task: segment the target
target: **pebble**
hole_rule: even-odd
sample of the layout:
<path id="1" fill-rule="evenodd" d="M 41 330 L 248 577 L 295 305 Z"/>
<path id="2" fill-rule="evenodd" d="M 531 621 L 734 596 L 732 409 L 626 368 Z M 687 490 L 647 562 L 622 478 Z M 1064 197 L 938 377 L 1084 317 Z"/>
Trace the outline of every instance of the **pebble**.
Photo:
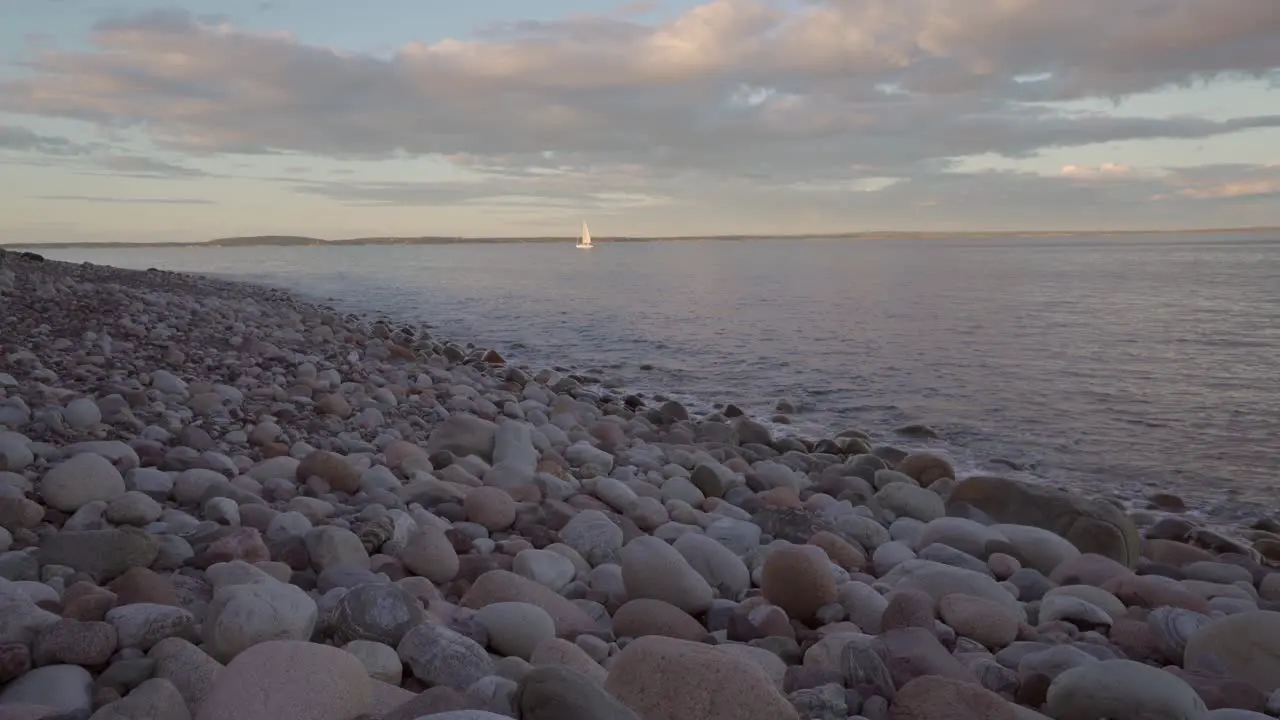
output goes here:
<path id="1" fill-rule="evenodd" d="M 314 643 L 285 640 L 271 640 L 256 645 L 238 656 L 219 674 L 200 707 L 194 720 L 347 720 L 370 711 L 372 704 L 370 683 L 365 668 L 355 656 L 339 649 Z"/>
<path id="2" fill-rule="evenodd" d="M 404 588 L 393 584 L 373 582 L 357 585 L 342 595 L 333 608 L 329 622 L 330 632 L 340 644 L 360 640 L 396 646 L 410 630 L 425 621 L 426 616 L 421 602 Z"/>
<path id="3" fill-rule="evenodd" d="M 770 553 L 763 566 L 761 577 L 761 590 L 764 598 L 783 609 L 790 617 L 803 621 L 811 620 L 820 608 L 836 601 L 837 592 L 829 558 L 821 548 L 808 545 L 785 545 Z"/>
<path id="4" fill-rule="evenodd" d="M 957 634 L 970 638 L 989 648 L 997 648 L 1006 646 L 1018 636 L 1020 621 L 1018 614 L 1005 605 L 981 598 L 955 593 L 951 593 L 942 597 L 938 604 L 938 609 L 942 620 L 955 630 Z"/>
<path id="5" fill-rule="evenodd" d="M 667 542 L 651 536 L 640 536 L 628 543 L 619 554 L 623 580 L 629 598 L 650 598 L 667 602 L 687 612 L 697 614 L 709 609 L 714 594 L 710 585 L 685 559 L 680 553 Z"/>
<path id="6" fill-rule="evenodd" d="M 1193 631 L 1185 642 L 1184 665 L 1187 669 L 1199 668 L 1220 672 L 1224 670 L 1232 677 L 1245 680 L 1267 694 L 1280 689 L 1280 612 L 1266 611 L 1255 611 L 1236 614 L 1216 619 Z"/>
<path id="7" fill-rule="evenodd" d="M 533 604 L 516 602 L 501 602 L 487 605 L 476 611 L 474 618 L 477 623 L 486 629 L 490 646 L 504 656 L 530 659 L 534 651 L 544 640 L 553 639 L 556 634 L 555 622 L 546 611 Z"/>
<path id="8" fill-rule="evenodd" d="M 228 662 L 241 652 L 266 640 L 310 640 L 318 618 L 318 607 L 315 601 L 297 586 L 283 583 L 269 577 L 264 577 L 247 584 L 231 584 L 220 587 L 215 591 L 208 605 L 202 627 L 202 639 L 211 655 L 220 662 Z"/>
<path id="9" fill-rule="evenodd" d="M 679 608 L 664 601 L 648 598 L 637 598 L 624 604 L 613 613 L 613 628 L 616 634 L 623 637 L 637 637 L 656 635 L 694 641 L 702 640 L 707 634 L 706 629 L 691 615 Z"/>
<path id="10" fill-rule="evenodd" d="M 343 645 L 342 649 L 357 658 L 363 666 L 371 679 L 397 686 L 403 681 L 403 665 L 394 647 L 378 642 L 366 640 L 354 640 Z"/>
<path id="11" fill-rule="evenodd" d="M 1013 707 L 997 694 L 972 684 L 944 677 L 930 675 L 916 678 L 905 684 L 894 696 L 890 711 L 894 720 L 1017 720 L 1020 716 Z"/>
<path id="12" fill-rule="evenodd" d="M 66 512 L 73 512 L 92 502 L 99 501 L 108 502 L 126 493 L 125 481 L 119 471 L 109 460 L 97 454 L 85 452 L 63 461 L 46 472 L 41 478 L 38 486 L 40 497 L 49 507 Z"/>
<path id="13" fill-rule="evenodd" d="M 457 552 L 443 532 L 434 527 L 420 528 L 409 537 L 399 555 L 406 569 L 435 583 L 445 583 L 456 577 L 460 566 Z"/>
<path id="14" fill-rule="evenodd" d="M 155 677 L 166 679 L 175 686 L 191 709 L 199 708 L 223 669 L 223 665 L 192 643 L 180 638 L 170 638 L 158 642 L 147 654 L 147 658 L 155 662 Z"/>
<path id="15" fill-rule="evenodd" d="M 482 646 L 471 639 L 447 628 L 428 622 L 419 625 L 406 634 L 396 648 L 397 653 L 417 678 L 431 685 L 443 685 L 462 692 L 477 680 L 493 673 L 493 662 Z"/>
<path id="16" fill-rule="evenodd" d="M 569 668 L 560 666 L 543 666 L 530 671 L 520 682 L 516 694 L 516 705 L 521 720 L 641 720 L 637 714 L 589 678 Z"/>
<path id="17" fill-rule="evenodd" d="M 92 706 L 92 688 L 93 678 L 89 671 L 77 665 L 65 664 L 55 664 L 36 668 L 10 682 L 0 690 L 0 711 L 7 706 L 31 705 L 44 707 L 71 717 L 87 716 Z"/>
<path id="18" fill-rule="evenodd" d="M 1128 660 L 1110 660 L 1080 665 L 1057 676 L 1049 687 L 1044 710 L 1047 715 L 1055 720 L 1095 720 L 1099 718 L 1124 718 L 1157 717 L 1172 720 L 1203 720 L 1208 711 L 1206 705 L 1194 689 L 1177 677 L 1160 669 Z"/>
<path id="19" fill-rule="evenodd" d="M 750 573 L 742 559 L 724 545 L 705 535 L 691 532 L 683 534 L 673 542 L 673 548 L 682 555 L 691 568 L 699 573 L 720 597 L 732 599 L 740 597 L 752 587 Z"/>
<path id="20" fill-rule="evenodd" d="M 533 667 L 554 666 L 565 666 L 580 673 L 597 684 L 603 685 L 608 673 L 600 663 L 607 659 L 610 650 L 608 644 L 592 635 L 580 635 L 574 643 L 560 638 L 550 638 L 538 644 L 528 661 Z"/>
<path id="21" fill-rule="evenodd" d="M 797 713 L 763 670 L 751 662 L 720 652 L 709 646 L 676 639 L 652 636 L 637 639 L 620 652 L 610 669 L 605 689 L 641 717 L 661 717 L 673 720 L 797 720 Z"/>
<path id="22" fill-rule="evenodd" d="M 181 694 L 171 682 L 161 678 L 151 678 L 140 683 L 126 696 L 102 707 L 92 716 L 90 720 L 189 720 L 192 716 Z"/>
<path id="23" fill-rule="evenodd" d="M 560 554 L 547 550 L 528 549 L 520 551 L 514 558 L 512 569 L 515 573 L 541 584 L 558 593 L 576 578 L 577 570 L 572 560 Z"/>
<path id="24" fill-rule="evenodd" d="M 483 574 L 474 582 L 461 599 L 460 603 L 463 607 L 478 609 L 490 604 L 501 602 L 520 602 L 532 604 L 546 611 L 555 622 L 557 635 L 566 635 L 595 629 L 595 621 L 569 599 L 553 592 L 544 586 L 505 570 L 493 570 Z"/>

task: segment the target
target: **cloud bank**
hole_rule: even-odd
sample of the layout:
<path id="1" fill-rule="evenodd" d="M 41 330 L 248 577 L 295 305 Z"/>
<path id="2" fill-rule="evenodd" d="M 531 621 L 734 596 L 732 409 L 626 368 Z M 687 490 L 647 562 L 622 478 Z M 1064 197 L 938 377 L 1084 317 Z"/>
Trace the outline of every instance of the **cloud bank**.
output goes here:
<path id="1" fill-rule="evenodd" d="M 1126 95 L 1221 79 L 1280 78 L 1280 4 L 1274 0 L 808 0 L 711 0 L 661 24 L 642 24 L 630 11 L 550 22 L 516 22 L 486 28 L 473 39 L 409 44 L 387 58 L 303 44 L 285 33 L 251 32 L 214 18 L 167 10 L 117 17 L 96 26 L 88 51 L 44 49 L 24 59 L 25 75 L 0 83 L 0 110 L 141 132 L 162 150 L 196 155 L 293 153 L 343 159 L 438 155 L 466 171 L 463 182 L 355 183 L 297 182 L 298 191 L 358 204 L 413 204 L 565 202 L 586 197 L 598 208 L 628 209 L 689 201 L 749 204 L 786 192 L 822 209 L 843 201 L 927 206 L 944 196 L 952 201 L 1128 203 L 1131 196 L 1216 200 L 1275 194 L 1276 168 L 1234 168 L 1246 177 L 1148 175 L 1087 167 L 1036 180 L 989 172 L 978 180 L 950 171 L 958 158 L 987 155 L 1021 158 L 1049 149 L 1140 139 L 1197 139 L 1280 125 L 1280 112 L 1221 121 L 1198 117 L 1129 117 L 1097 112 L 1067 112 L 1055 103 Z M 198 171 L 118 157 L 109 170 L 177 177 Z M 56 139 L 3 134 L 0 145 L 58 152 Z"/>

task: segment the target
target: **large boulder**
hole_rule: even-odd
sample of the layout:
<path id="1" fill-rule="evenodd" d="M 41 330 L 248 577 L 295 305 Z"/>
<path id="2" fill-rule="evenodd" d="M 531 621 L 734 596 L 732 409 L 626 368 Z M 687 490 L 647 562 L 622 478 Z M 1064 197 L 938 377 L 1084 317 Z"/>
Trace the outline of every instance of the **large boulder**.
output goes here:
<path id="1" fill-rule="evenodd" d="M 1102 500 L 1094 500 L 1049 486 L 990 476 L 975 476 L 960 481 L 953 489 L 947 501 L 947 513 L 956 513 L 962 505 L 974 508 L 999 523 L 1035 526 L 1051 531 L 1071 541 L 1081 552 L 1102 555 L 1134 568 L 1140 556 L 1140 536 L 1134 523 L 1117 507 Z"/>

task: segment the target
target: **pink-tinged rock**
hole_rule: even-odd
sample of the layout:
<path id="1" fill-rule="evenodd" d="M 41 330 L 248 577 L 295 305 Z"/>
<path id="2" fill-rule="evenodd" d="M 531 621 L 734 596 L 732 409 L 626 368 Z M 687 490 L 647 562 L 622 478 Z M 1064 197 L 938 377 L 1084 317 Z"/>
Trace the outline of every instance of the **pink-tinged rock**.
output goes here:
<path id="1" fill-rule="evenodd" d="M 199 556 L 193 559 L 193 564 L 200 568 L 207 568 L 214 564 L 239 560 L 249 563 L 266 562 L 272 559 L 268 548 L 258 530 L 250 527 L 240 527 L 232 530 L 227 534 L 211 543 L 207 547 Z"/>
<path id="2" fill-rule="evenodd" d="M 890 708 L 890 719 L 895 720 L 1019 720 L 1019 714 L 1007 701 L 990 691 L 976 685 L 944 677 L 930 675 L 919 677 L 907 683 L 896 692 Z"/>
<path id="3" fill-rule="evenodd" d="M 762 595 L 770 602 L 782 608 L 792 618 L 803 621 L 811 621 L 820 607 L 836 602 L 836 588 L 831 568 L 831 562 L 825 551 L 815 545 L 788 545 L 773 550 L 764 563 L 761 580 Z"/>
<path id="4" fill-rule="evenodd" d="M 692 641 L 698 641 L 708 635 L 707 630 L 694 618 L 679 608 L 664 601 L 646 598 L 639 598 L 625 603 L 613 615 L 615 636 L 633 638 L 654 635 L 669 637 Z"/>
<path id="5" fill-rule="evenodd" d="M 938 604 L 942 620 L 959 634 L 977 641 L 989 648 L 1000 648 L 1012 642 L 1017 636 L 1021 619 L 1018 614 L 1004 605 L 980 598 L 959 594 L 951 594 L 943 597 Z"/>
<path id="6" fill-rule="evenodd" d="M 1099 586 L 1114 595 L 1128 606 L 1151 608 L 1167 606 L 1190 610 L 1207 615 L 1211 610 L 1207 600 L 1189 591 L 1178 582 L 1171 579 L 1155 575 L 1129 575 L 1115 577 Z"/>
<path id="7" fill-rule="evenodd" d="M 358 492 L 360 487 L 360 472 L 343 457 L 335 453 L 322 450 L 317 450 L 304 457 L 296 469 L 296 478 L 299 483 L 303 483 L 312 476 L 319 477 L 335 491 L 351 494 Z"/>
<path id="8" fill-rule="evenodd" d="M 464 501 L 464 508 L 470 521 L 478 524 L 492 532 L 504 531 L 514 523 L 516 515 L 516 506 L 512 497 L 504 490 L 493 487 L 479 487 L 469 491 Z"/>
<path id="9" fill-rule="evenodd" d="M 797 713 L 764 670 L 752 662 L 703 644 L 650 635 L 632 642 L 617 656 L 610 669 L 604 688 L 645 720 L 798 720 Z"/>
<path id="10" fill-rule="evenodd" d="M 878 638 L 879 649 L 896 685 L 901 686 L 918 677 L 929 675 L 937 675 L 964 682 L 978 683 L 973 674 L 942 645 L 932 631 L 921 628 L 912 627 L 903 629 L 887 631 Z"/>
<path id="11" fill-rule="evenodd" d="M 1095 554 L 1087 553 L 1063 562 L 1056 567 L 1048 578 L 1059 585 L 1085 584 L 1100 587 L 1114 578 L 1124 578 L 1134 575 L 1129 568 L 1110 558 Z"/>
<path id="12" fill-rule="evenodd" d="M 480 576 L 462 597 L 460 604 L 464 607 L 475 609 L 502 602 L 521 602 L 538 606 L 548 613 L 555 623 L 557 635 L 562 636 L 595 629 L 596 625 L 593 619 L 569 600 L 538 583 L 506 570 L 492 570 Z"/>

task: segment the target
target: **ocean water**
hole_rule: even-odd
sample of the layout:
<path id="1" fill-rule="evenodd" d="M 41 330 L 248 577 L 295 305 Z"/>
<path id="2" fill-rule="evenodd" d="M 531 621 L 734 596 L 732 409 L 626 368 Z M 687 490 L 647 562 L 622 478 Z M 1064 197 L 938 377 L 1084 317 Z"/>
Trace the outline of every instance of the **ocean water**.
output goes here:
<path id="1" fill-rule="evenodd" d="M 514 361 L 536 367 L 559 366 L 606 379 L 613 386 L 676 397 L 701 410 L 729 401 L 769 419 L 780 399 L 798 408 L 776 431 L 815 438 L 857 427 L 888 443 L 947 451 L 967 471 L 996 471 L 1131 499 L 1157 491 L 1177 493 L 1210 519 L 1228 523 L 1280 509 L 1280 240 L 1269 236 L 1167 236 L 842 240 L 767 239 L 601 243 L 590 253 L 562 244 L 258 248 L 67 249 L 46 253 L 58 259 L 201 272 L 276 285 L 345 310 L 428 324 L 444 338 L 497 348 Z M 939 440 L 905 440 L 893 431 L 908 423 L 924 423 L 938 430 Z"/>

